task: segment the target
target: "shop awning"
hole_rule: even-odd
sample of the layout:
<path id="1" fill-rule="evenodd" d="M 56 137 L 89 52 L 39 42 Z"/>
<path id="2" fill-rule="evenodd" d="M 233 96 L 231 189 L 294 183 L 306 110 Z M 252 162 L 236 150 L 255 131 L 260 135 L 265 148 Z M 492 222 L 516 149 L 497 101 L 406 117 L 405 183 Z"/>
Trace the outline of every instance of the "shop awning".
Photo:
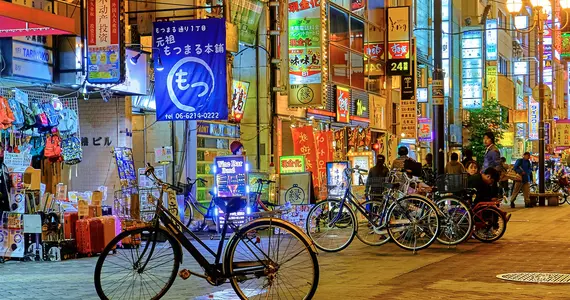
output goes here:
<path id="1" fill-rule="evenodd" d="M 0 37 L 8 37 L 34 35 L 52 35 L 71 34 L 76 35 L 75 28 L 75 19 L 64 17 L 41 10 L 10 3 L 4 1 L 0 1 Z"/>

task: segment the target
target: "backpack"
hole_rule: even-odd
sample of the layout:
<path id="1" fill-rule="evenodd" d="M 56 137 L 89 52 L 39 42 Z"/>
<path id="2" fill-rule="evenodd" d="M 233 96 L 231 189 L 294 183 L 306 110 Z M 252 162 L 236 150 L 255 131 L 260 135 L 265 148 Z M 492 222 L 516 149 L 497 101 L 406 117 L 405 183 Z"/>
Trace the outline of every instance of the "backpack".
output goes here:
<path id="1" fill-rule="evenodd" d="M 15 120 L 13 113 L 11 109 L 6 98 L 0 96 L 0 129 L 7 129 L 12 126 L 12 122 Z"/>
<path id="2" fill-rule="evenodd" d="M 64 108 L 60 113 L 60 117 L 59 121 L 58 130 L 63 134 L 68 135 L 72 135 L 77 133 L 78 121 L 77 113 L 73 110 L 68 108 Z"/>
<path id="3" fill-rule="evenodd" d="M 29 106 L 23 105 L 21 105 L 22 113 L 23 111 L 24 124 L 22 128 L 22 130 L 26 130 L 30 129 L 34 127 L 36 123 L 36 119 L 34 114 L 32 110 Z"/>
<path id="4" fill-rule="evenodd" d="M 46 140 L 44 153 L 44 157 L 48 159 L 52 163 L 61 161 L 62 158 L 61 139 L 58 135 L 51 135 L 47 137 L 46 136 Z"/>
<path id="5" fill-rule="evenodd" d="M 41 106 L 43 110 L 46 114 L 48 121 L 48 126 L 50 129 L 58 126 L 59 122 L 59 113 L 56 111 L 51 103 L 43 103 Z"/>
<path id="6" fill-rule="evenodd" d="M 49 122 L 47 116 L 47 115 L 42 109 L 38 103 L 33 103 L 32 102 L 31 107 L 32 112 L 35 117 L 35 125 L 33 125 L 41 131 L 49 131 Z"/>
<path id="7" fill-rule="evenodd" d="M 78 137 L 73 136 L 63 140 L 61 145 L 62 151 L 63 160 L 65 164 L 72 165 L 80 163 L 82 160 L 82 153 L 81 142 Z"/>
<path id="8" fill-rule="evenodd" d="M 13 99 L 9 99 L 11 100 L 8 100 L 9 106 L 10 107 L 12 111 L 14 116 L 14 120 L 11 124 L 17 129 L 21 129 L 24 125 L 24 117 L 21 105 L 20 103 Z"/>

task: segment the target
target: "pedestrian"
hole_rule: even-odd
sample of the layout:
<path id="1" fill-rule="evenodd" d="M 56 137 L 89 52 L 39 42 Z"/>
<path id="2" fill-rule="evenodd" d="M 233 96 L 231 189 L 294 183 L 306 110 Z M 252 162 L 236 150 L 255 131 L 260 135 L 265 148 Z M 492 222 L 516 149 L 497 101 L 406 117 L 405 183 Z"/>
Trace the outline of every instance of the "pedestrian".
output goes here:
<path id="1" fill-rule="evenodd" d="M 451 158 L 450 162 L 448 162 L 445 168 L 445 173 L 448 174 L 460 174 L 465 173 L 465 169 L 463 165 L 459 162 L 459 158 L 458 154 L 454 152 L 454 153 L 451 154 Z"/>
<path id="2" fill-rule="evenodd" d="M 404 171 L 410 178 L 413 176 L 418 176 L 418 177 L 422 176 L 422 165 L 413 159 L 408 156 L 409 152 L 407 147 L 402 146 L 398 148 L 398 153 L 399 157 L 395 159 L 392 165 L 392 169 L 394 169 L 397 171 Z"/>
<path id="3" fill-rule="evenodd" d="M 513 169 L 516 172 L 521 175 L 522 180 L 516 182 L 512 193 L 510 202 L 511 208 L 516 207 L 514 203 L 518 194 L 522 188 L 524 198 L 525 206 L 528 208 L 533 206 L 530 201 L 530 183 L 532 179 L 532 164 L 530 161 L 530 152 L 525 152 L 522 158 L 518 159 L 515 163 Z"/>
<path id="4" fill-rule="evenodd" d="M 373 195 L 380 195 L 384 189 L 382 185 L 385 181 L 385 178 L 389 177 L 389 172 L 390 172 L 388 168 L 385 164 L 385 156 L 381 154 L 377 155 L 376 165 L 370 169 L 367 177 L 366 184 L 365 193 Z"/>
<path id="5" fill-rule="evenodd" d="M 233 155 L 242 155 L 243 153 L 243 145 L 241 142 L 237 141 L 233 141 L 230 146 L 230 151 L 231 151 Z"/>
<path id="6" fill-rule="evenodd" d="M 490 202 L 495 200 L 498 196 L 498 192 L 497 183 L 500 177 L 499 173 L 496 169 L 492 168 L 488 168 L 482 173 L 472 175 L 468 179 L 468 187 L 476 190 L 476 196 L 474 202 L 475 205 L 479 202 Z"/>
<path id="7" fill-rule="evenodd" d="M 414 160 L 408 156 L 409 152 L 408 148 L 404 146 L 402 146 L 398 148 L 398 153 L 399 157 L 394 160 L 392 164 L 392 169 L 396 169 L 396 170 L 400 171 L 405 168 L 404 164 L 406 160 Z"/>
<path id="8" fill-rule="evenodd" d="M 425 160 L 426 162 L 423 166 L 423 168 L 426 168 L 433 169 L 433 155 L 430 153 L 429 153 L 425 156 Z"/>
<path id="9" fill-rule="evenodd" d="M 427 185 L 431 186 L 435 185 L 435 173 L 433 169 L 433 155 L 430 153 L 428 153 L 425 158 L 426 163 L 422 166 L 423 180 Z"/>
<path id="10" fill-rule="evenodd" d="M 462 162 L 461 162 L 464 167 L 467 168 L 468 162 L 473 161 L 475 161 L 473 157 L 473 151 L 470 149 L 465 149 L 463 152 L 463 158 Z"/>
<path id="11" fill-rule="evenodd" d="M 465 165 L 465 168 L 467 172 L 470 176 L 477 174 L 481 173 L 480 172 L 479 166 L 476 161 L 472 160 L 468 161 L 467 160 L 467 165 Z"/>
<path id="12" fill-rule="evenodd" d="M 501 157 L 499 150 L 495 144 L 495 137 L 494 133 L 489 131 L 484 134 L 483 142 L 486 147 L 482 169 L 485 170 L 491 167 L 496 169 L 499 173 L 503 171 L 503 168 L 500 157 Z"/>
<path id="13" fill-rule="evenodd" d="M 510 167 L 506 162 L 506 158 L 505 157 L 501 157 L 501 161 L 503 168 L 503 172 L 501 173 L 501 177 L 499 181 L 499 195 L 501 196 L 508 197 L 509 185 L 509 179 L 505 176 L 508 171 L 509 171 Z"/>

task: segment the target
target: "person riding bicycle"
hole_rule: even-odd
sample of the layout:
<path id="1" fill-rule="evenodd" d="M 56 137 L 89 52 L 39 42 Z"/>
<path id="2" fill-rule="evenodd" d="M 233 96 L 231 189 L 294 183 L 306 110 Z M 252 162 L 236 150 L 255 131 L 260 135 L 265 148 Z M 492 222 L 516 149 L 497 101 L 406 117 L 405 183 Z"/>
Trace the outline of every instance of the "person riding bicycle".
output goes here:
<path id="1" fill-rule="evenodd" d="M 482 174 L 478 174 L 472 175 L 468 178 L 468 187 L 476 190 L 476 197 L 473 204 L 474 205 L 480 202 L 488 202 L 495 201 L 498 196 L 498 190 L 497 183 L 500 177 L 500 174 L 495 168 L 491 167 L 485 170 Z"/>

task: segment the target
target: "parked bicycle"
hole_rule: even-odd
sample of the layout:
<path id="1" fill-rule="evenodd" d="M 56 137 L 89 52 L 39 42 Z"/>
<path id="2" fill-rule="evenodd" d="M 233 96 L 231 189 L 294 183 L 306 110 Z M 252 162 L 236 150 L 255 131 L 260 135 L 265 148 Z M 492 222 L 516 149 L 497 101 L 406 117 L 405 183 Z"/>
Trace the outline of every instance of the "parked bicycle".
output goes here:
<path id="1" fill-rule="evenodd" d="M 434 242 L 439 232 L 439 218 L 436 207 L 430 202 L 418 197 L 402 198 L 396 197 L 399 183 L 383 183 L 383 187 L 388 190 L 384 195 L 384 201 L 374 200 L 367 200 L 361 203 L 351 190 L 352 174 L 357 173 L 362 174 L 368 171 L 357 168 L 349 168 L 345 170 L 345 174 L 348 179 L 348 185 L 342 200 L 328 199 L 316 204 L 309 212 L 306 223 L 306 229 L 309 236 L 318 248 L 324 251 L 331 252 L 341 251 L 350 245 L 355 236 L 365 243 L 371 245 L 382 245 L 391 239 L 400 247 L 407 250 L 417 251 L 426 248 Z M 362 224 L 358 223 L 363 220 Z"/>
<path id="2" fill-rule="evenodd" d="M 240 299 L 257 299 L 278 298 L 311 299 L 315 293 L 319 280 L 319 267 L 316 250 L 306 235 L 294 225 L 283 220 L 265 217 L 253 220 L 239 228 L 229 220 L 224 223 L 217 251 L 213 250 L 165 208 L 160 200 L 167 189 L 179 190 L 179 188 L 161 181 L 154 174 L 154 169 L 149 165 L 145 174 L 160 186 L 161 193 L 156 205 L 156 214 L 152 222 L 147 226 L 122 232 L 107 245 L 97 262 L 94 277 L 97 294 L 102 299 L 158 299 L 164 296 L 173 283 L 177 275 L 185 279 L 192 275 L 202 278 L 216 287 L 229 281 Z M 226 213 L 236 212 L 243 208 L 246 201 L 240 197 L 214 198 L 216 205 Z M 198 273 L 188 270 L 178 272 L 183 256 L 183 246 L 203 269 L 205 273 Z M 190 235 L 193 240 L 206 250 L 206 255 L 215 257 L 213 262 L 207 259 L 185 235 Z M 224 241 L 229 227 L 235 231 L 224 248 Z M 110 254 L 117 246 L 117 255 Z"/>
<path id="3" fill-rule="evenodd" d="M 192 222 L 197 220 L 196 212 L 202 216 L 198 223 L 194 228 L 194 231 L 210 231 L 210 228 L 216 226 L 216 205 L 212 199 L 207 206 L 201 204 L 195 197 L 193 193 L 193 188 L 199 183 L 204 184 L 209 182 L 201 178 L 194 179 L 186 178 L 186 184 L 179 183 L 178 187 L 183 189 L 185 209 L 184 210 L 184 219 L 187 228 L 192 228 Z M 207 223 L 211 221 L 211 224 Z"/>

